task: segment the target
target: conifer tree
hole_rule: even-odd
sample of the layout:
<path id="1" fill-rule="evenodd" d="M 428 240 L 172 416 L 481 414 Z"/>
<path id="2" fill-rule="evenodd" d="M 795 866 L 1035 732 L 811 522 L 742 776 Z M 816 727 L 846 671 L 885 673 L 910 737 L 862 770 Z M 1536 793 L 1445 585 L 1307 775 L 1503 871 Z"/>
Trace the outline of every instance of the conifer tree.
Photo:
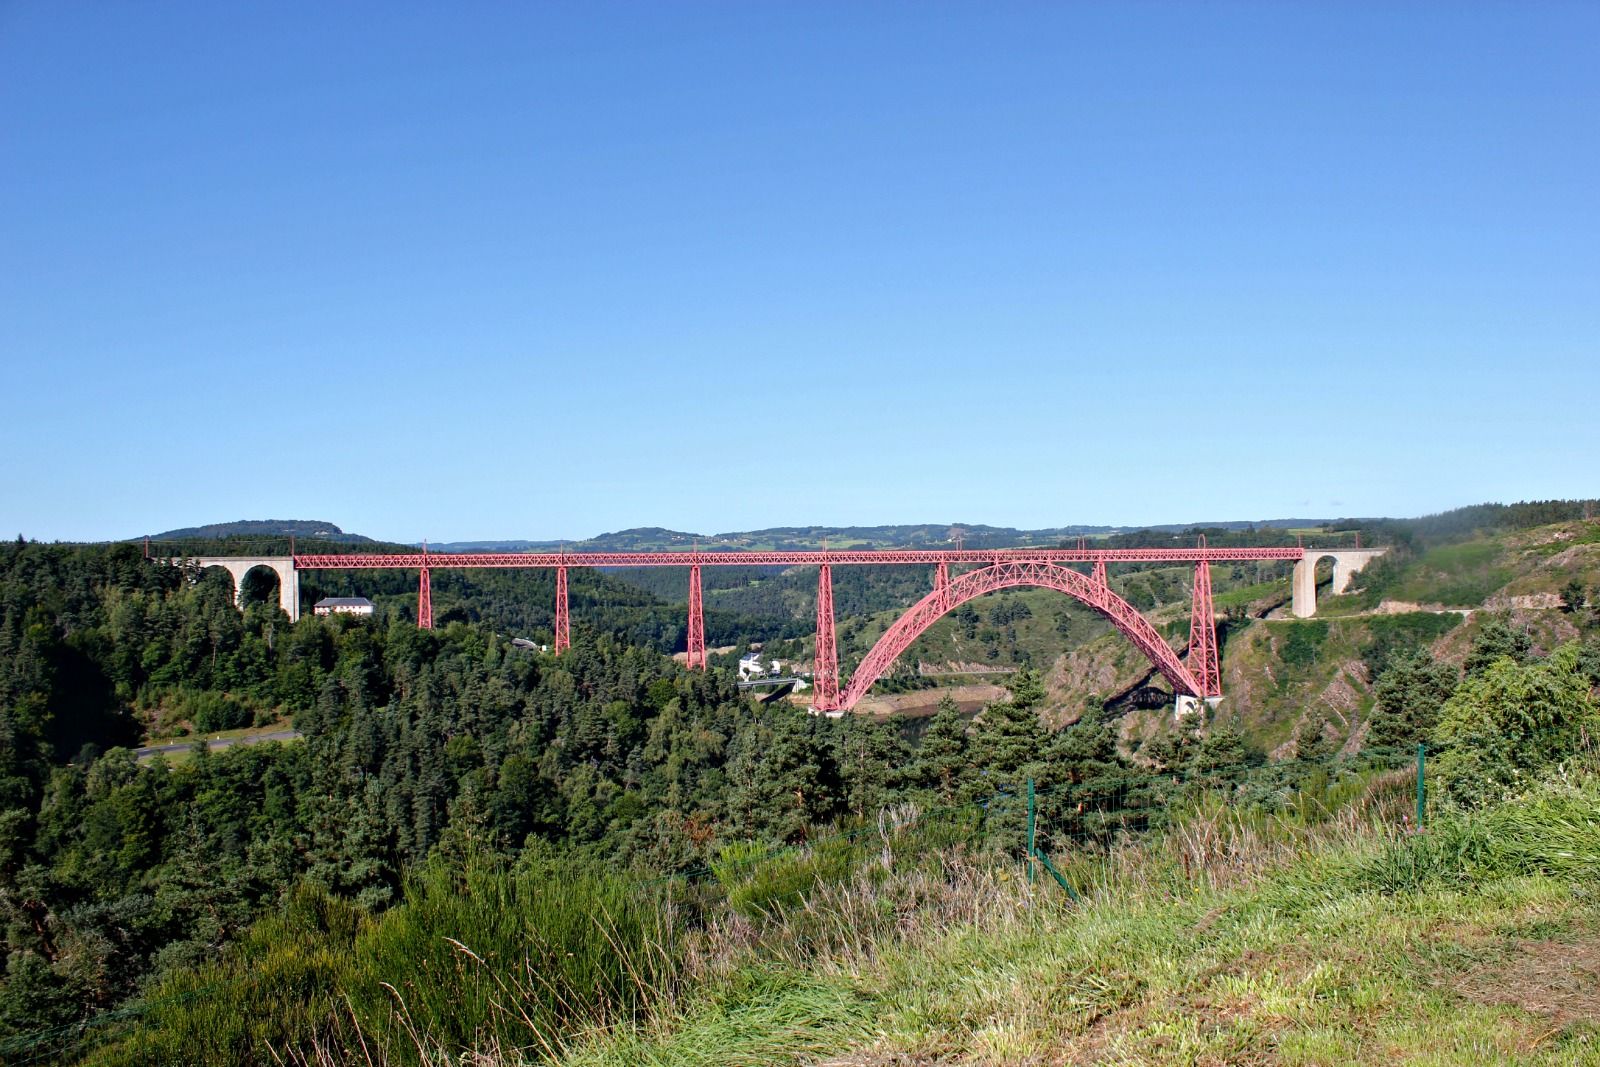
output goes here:
<path id="1" fill-rule="evenodd" d="M 900 785 L 909 750 L 893 723 L 871 721 L 851 716 L 841 720 L 835 732 L 834 758 L 842 776 L 843 795 L 850 813 L 858 819 L 869 819 L 888 801 L 892 791 Z"/>
<path id="2" fill-rule="evenodd" d="M 1335 750 L 1335 746 L 1327 736 L 1328 720 L 1326 714 L 1320 711 L 1309 712 L 1300 725 L 1296 733 L 1296 754 L 1300 760 L 1321 760 L 1331 756 Z"/>
<path id="3" fill-rule="evenodd" d="M 1047 736 L 1036 707 L 1045 694 L 1035 671 L 1023 670 L 1013 677 L 1011 701 L 991 704 L 981 713 L 973 733 L 970 748 L 977 774 L 968 788 L 968 796 L 991 795 L 986 811 L 986 828 L 993 844 L 1004 852 L 1015 852 L 1025 847 L 1027 807 L 1024 797 L 1028 778 L 1042 779 L 1049 769 L 1044 760 Z"/>
<path id="4" fill-rule="evenodd" d="M 1046 736 L 1037 708 L 1044 694 L 1036 672 L 1024 669 L 1015 676 L 1011 687 L 1012 699 L 988 705 L 978 719 L 971 741 L 972 763 L 994 783 L 1017 784 L 1025 769 L 1041 760 Z"/>
<path id="5" fill-rule="evenodd" d="M 1465 674 L 1470 677 L 1482 673 L 1498 659 L 1507 658 L 1518 664 L 1526 662 L 1531 652 L 1532 640 L 1526 630 L 1512 626 L 1502 619 L 1494 618 L 1487 621 L 1475 640 L 1464 664 Z"/>
<path id="6" fill-rule="evenodd" d="M 1435 727 L 1440 709 L 1453 693 L 1458 682 L 1456 670 L 1447 664 L 1438 663 L 1424 650 L 1414 650 L 1393 656 L 1374 687 L 1376 706 L 1371 716 L 1366 742 L 1370 746 L 1411 746 L 1424 739 Z"/>
<path id="7" fill-rule="evenodd" d="M 934 791 L 941 803 L 947 806 L 954 804 L 958 790 L 971 776 L 969 752 L 968 723 L 953 699 L 947 695 L 942 697 L 917 750 L 911 778 L 920 786 Z"/>

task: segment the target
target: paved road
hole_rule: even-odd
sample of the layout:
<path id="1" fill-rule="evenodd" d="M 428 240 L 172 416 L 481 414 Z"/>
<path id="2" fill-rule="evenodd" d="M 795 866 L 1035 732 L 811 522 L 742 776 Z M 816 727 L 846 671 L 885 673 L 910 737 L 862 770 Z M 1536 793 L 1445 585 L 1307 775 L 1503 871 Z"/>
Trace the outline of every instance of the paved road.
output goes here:
<path id="1" fill-rule="evenodd" d="M 297 739 L 302 736 L 298 731 L 290 729 L 237 738 L 218 738 L 207 741 L 207 749 L 213 751 L 223 749 L 238 744 L 246 745 L 268 741 Z M 189 750 L 194 745 L 192 740 L 134 749 L 135 758 L 141 758 L 161 753 L 169 753 Z"/>

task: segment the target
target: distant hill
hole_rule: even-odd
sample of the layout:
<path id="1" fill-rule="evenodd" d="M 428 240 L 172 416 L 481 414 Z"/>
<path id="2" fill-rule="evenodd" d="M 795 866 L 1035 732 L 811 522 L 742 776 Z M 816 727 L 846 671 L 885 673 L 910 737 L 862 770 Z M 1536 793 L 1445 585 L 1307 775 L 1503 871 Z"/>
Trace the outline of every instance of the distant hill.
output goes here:
<path id="1" fill-rule="evenodd" d="M 152 540 L 165 541 L 216 539 L 235 537 L 283 537 L 292 536 L 315 540 L 350 543 L 373 543 L 373 539 L 362 535 L 344 532 L 336 524 L 315 520 L 274 520 L 244 520 L 171 530 L 151 536 Z"/>
<path id="2" fill-rule="evenodd" d="M 670 551 L 690 548 L 787 551 L 833 548 L 947 548 L 958 544 L 975 549 L 1041 546 L 1079 537 L 1098 538 L 1141 532 L 1176 534 L 1195 529 L 1240 531 L 1255 528 L 1289 530 L 1317 528 L 1330 522 L 1324 519 L 1293 518 L 1253 521 L 1243 520 L 1146 526 L 1077 525 L 1031 530 L 966 523 L 885 525 L 862 527 L 785 527 L 715 534 L 702 534 L 651 527 L 621 530 L 577 541 L 485 540 L 433 543 L 429 546 L 443 552 L 508 551 Z"/>
<path id="3" fill-rule="evenodd" d="M 954 548 L 989 549 L 1052 546 L 1082 537 L 1096 539 L 1144 533 L 1178 534 L 1197 529 L 1234 531 L 1271 528 L 1279 530 L 1311 529 L 1328 524 L 1329 520 L 1292 518 L 1254 521 L 1240 520 L 1147 526 L 1074 525 L 1031 530 L 966 523 L 881 525 L 858 527 L 782 527 L 714 534 L 695 533 L 656 527 L 631 528 L 573 540 L 488 539 L 430 543 L 430 548 L 440 552 L 589 551 L 680 551 L 695 548 L 758 551 L 802 551 L 830 547 L 838 549 Z M 266 519 L 237 521 L 174 529 L 150 536 L 155 541 L 189 541 L 231 538 L 288 538 L 355 544 L 376 544 L 377 539 L 344 531 L 336 524 L 327 521 Z"/>

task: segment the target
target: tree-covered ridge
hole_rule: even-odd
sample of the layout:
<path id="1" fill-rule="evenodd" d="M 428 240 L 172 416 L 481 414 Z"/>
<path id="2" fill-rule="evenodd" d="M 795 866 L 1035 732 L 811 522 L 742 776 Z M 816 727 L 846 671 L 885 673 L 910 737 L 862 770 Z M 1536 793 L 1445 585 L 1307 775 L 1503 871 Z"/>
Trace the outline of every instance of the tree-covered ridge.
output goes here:
<path id="1" fill-rule="evenodd" d="M 1264 521 L 1231 521 L 1201 524 L 1170 524 L 1141 527 L 1078 524 L 1052 528 L 1026 529 L 965 523 L 899 524 L 842 527 L 836 526 L 784 527 L 706 534 L 651 527 L 627 529 L 574 540 L 532 540 L 498 539 L 439 543 L 441 551 L 552 551 L 563 548 L 572 551 L 686 551 L 696 547 L 711 550 L 793 551 L 832 549 L 942 549 L 947 548 L 988 549 L 1054 547 L 1085 537 L 1095 541 L 1108 537 L 1135 538 L 1142 545 L 1208 530 L 1222 534 L 1321 527 L 1326 520 L 1280 519 Z"/>
<path id="2" fill-rule="evenodd" d="M 317 520 L 268 519 L 264 520 L 242 520 L 175 529 L 150 536 L 156 542 L 221 539 L 226 538 L 285 538 L 292 536 L 303 539 L 362 544 L 374 543 L 372 538 L 353 533 L 347 533 L 333 523 Z"/>
<path id="3" fill-rule="evenodd" d="M 701 548 L 798 551 L 824 548 L 939 548 L 961 544 L 970 549 L 1053 546 L 1085 536 L 1107 546 L 1155 544 L 1205 533 L 1211 540 L 1225 543 L 1278 544 L 1310 531 L 1326 534 L 1361 531 L 1368 543 L 1438 542 L 1589 517 L 1600 508 L 1600 500 L 1547 500 L 1473 505 L 1415 518 L 1368 517 L 1335 519 L 1289 518 L 1154 524 L 1135 527 L 1081 524 L 1035 530 L 970 523 L 898 524 L 841 527 L 831 526 L 785 527 L 707 534 L 645 526 L 563 541 L 499 538 L 435 543 L 442 551 L 656 551 Z M 313 520 L 242 520 L 183 528 L 151 536 L 163 541 L 268 538 L 286 543 L 291 534 L 304 540 L 337 543 L 376 543 L 372 538 L 343 531 L 335 524 Z"/>

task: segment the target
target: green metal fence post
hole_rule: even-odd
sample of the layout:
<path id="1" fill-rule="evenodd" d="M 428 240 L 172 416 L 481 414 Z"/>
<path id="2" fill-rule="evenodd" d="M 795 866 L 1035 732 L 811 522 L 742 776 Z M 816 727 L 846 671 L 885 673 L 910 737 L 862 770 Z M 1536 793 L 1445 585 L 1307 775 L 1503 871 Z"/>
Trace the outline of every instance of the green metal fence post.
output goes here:
<path id="1" fill-rule="evenodd" d="M 1045 853 L 1039 852 L 1037 856 L 1038 861 L 1043 865 L 1047 872 L 1052 875 L 1071 900 L 1075 902 L 1079 900 L 1079 896 L 1065 877 L 1054 865 Z"/>
<path id="2" fill-rule="evenodd" d="M 1417 747 L 1416 772 L 1416 826 L 1420 831 L 1424 822 L 1426 796 L 1425 775 L 1425 744 L 1419 743 Z"/>
<path id="3" fill-rule="evenodd" d="M 1034 882 L 1035 878 L 1036 803 L 1033 778 L 1027 779 L 1028 817 L 1027 842 L 1027 877 L 1030 884 Z"/>

